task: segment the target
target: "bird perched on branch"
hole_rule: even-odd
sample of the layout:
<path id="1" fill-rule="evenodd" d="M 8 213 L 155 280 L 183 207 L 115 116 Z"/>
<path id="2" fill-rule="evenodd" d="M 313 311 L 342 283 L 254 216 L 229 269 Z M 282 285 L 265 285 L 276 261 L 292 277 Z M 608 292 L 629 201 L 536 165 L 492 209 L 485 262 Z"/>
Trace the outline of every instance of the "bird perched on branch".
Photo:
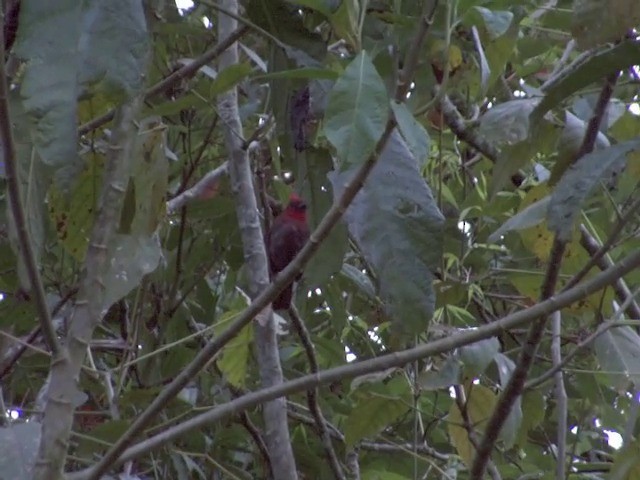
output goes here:
<path id="1" fill-rule="evenodd" d="M 301 249 L 309 238 L 309 230 L 306 213 L 307 205 L 296 193 L 292 193 L 288 204 L 283 212 L 275 218 L 266 238 L 266 244 L 271 277 L 273 277 L 287 266 Z M 272 303 L 274 310 L 288 309 L 292 299 L 292 284 L 289 284 Z M 300 280 L 300 274 L 296 279 Z"/>

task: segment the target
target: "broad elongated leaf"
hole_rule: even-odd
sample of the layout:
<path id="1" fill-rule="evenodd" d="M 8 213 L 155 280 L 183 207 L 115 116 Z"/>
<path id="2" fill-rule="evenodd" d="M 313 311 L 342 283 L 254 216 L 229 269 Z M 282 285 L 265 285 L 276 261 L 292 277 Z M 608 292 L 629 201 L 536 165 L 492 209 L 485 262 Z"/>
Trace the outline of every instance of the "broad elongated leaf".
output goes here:
<path id="1" fill-rule="evenodd" d="M 30 422 L 26 423 L 15 423 L 8 427 L 4 427 L 0 428 L 0 451 L 2 451 L 2 455 L 0 455 L 0 479 L 15 479 L 15 480 L 31 478 L 36 459 L 41 434 L 40 431 L 41 425 L 36 422 Z"/>
<path id="2" fill-rule="evenodd" d="M 75 0 L 63 0 L 59 2 L 22 2 L 16 49 L 16 53 L 27 61 L 21 88 L 21 93 L 26 111 L 35 123 L 32 135 L 35 146 L 43 162 L 57 169 L 73 164 L 77 164 L 76 142 L 77 138 L 75 110 L 77 97 L 79 93 L 78 76 L 79 67 L 78 48 L 81 33 L 82 3 Z"/>
<path id="3" fill-rule="evenodd" d="M 522 404 L 522 398 L 519 396 L 513 404 L 510 412 L 500 433 L 500 437 L 508 448 L 512 447 L 516 441 L 518 432 L 520 428 L 523 419 Z M 499 352 L 494 358 L 499 374 L 501 387 L 504 389 L 507 385 L 515 368 L 515 363 L 509 357 Z"/>
<path id="4" fill-rule="evenodd" d="M 594 342 L 594 349 L 599 363 L 614 388 L 625 388 L 629 382 L 633 382 L 636 386 L 640 385 L 640 337 L 631 327 L 619 327 L 608 330 L 597 338 Z"/>
<path id="5" fill-rule="evenodd" d="M 602 179 L 612 170 L 619 169 L 629 152 L 640 148 L 640 139 L 614 145 L 608 148 L 595 151 L 582 157 L 567 170 L 556 186 L 549 204 L 548 222 L 550 228 L 561 238 L 566 240 L 570 238 L 574 223 L 585 201 L 592 190 L 597 184 Z"/>
<path id="6" fill-rule="evenodd" d="M 419 164 L 426 161 L 429 152 L 430 144 L 430 137 L 425 129 L 415 118 L 404 103 L 399 104 L 392 100 L 391 106 L 400 131 L 412 154 Z"/>
<path id="7" fill-rule="evenodd" d="M 493 337 L 462 347 L 459 351 L 461 360 L 465 367 L 465 371 L 470 375 L 475 376 L 483 373 L 488 366 L 494 359 L 498 353 L 500 348 L 500 344 L 497 338 Z"/>
<path id="8" fill-rule="evenodd" d="M 491 415 L 496 401 L 496 396 L 490 389 L 482 385 L 470 385 L 467 389 L 466 415 L 469 421 L 476 432 L 477 436 L 482 434 L 477 432 L 483 432 L 487 422 Z M 458 407 L 457 403 L 452 402 L 447 419 L 448 429 L 449 435 L 453 444 L 461 458 L 467 466 L 471 465 L 475 453 L 475 449 L 469 438 L 462 413 Z"/>
<path id="9" fill-rule="evenodd" d="M 82 30 L 78 45 L 81 62 L 79 66 L 79 81 L 84 87 L 99 86 L 99 91 L 116 101 L 132 96 L 143 88 L 150 44 L 142 2 L 138 0 L 111 0 L 107 2 L 86 2 L 81 25 Z"/>
<path id="10" fill-rule="evenodd" d="M 510 218 L 493 233 L 487 238 L 491 242 L 495 242 L 499 240 L 501 236 L 510 231 L 515 230 L 522 230 L 537 225 L 545 220 L 551 196 L 547 196 L 542 199 L 535 202 L 527 206 L 522 210 Z"/>
<path id="11" fill-rule="evenodd" d="M 381 136 L 388 118 L 389 107 L 386 87 L 376 70 L 367 53 L 363 51 L 350 63 L 335 84 L 329 95 L 324 130 L 325 134 L 336 150 L 339 161 L 346 169 L 350 166 L 363 163 L 374 149 L 376 143 Z"/>
<path id="12" fill-rule="evenodd" d="M 435 301 L 432 285 L 433 275 L 431 270 L 436 268 L 441 258 L 444 219 L 436 204 L 429 187 L 420 175 L 416 162 L 401 137 L 396 130 L 391 136 L 368 180 L 347 211 L 346 219 L 350 233 L 359 244 L 369 264 L 375 269 L 380 293 L 389 312 L 396 321 L 400 331 L 411 334 L 425 330 L 433 313 Z M 329 177 L 334 187 L 334 195 L 340 195 L 345 185 L 353 175 L 354 169 L 340 174 L 334 173 Z"/>
<path id="13" fill-rule="evenodd" d="M 332 168 L 330 151 L 310 148 L 305 151 L 304 157 L 306 161 L 306 174 L 299 177 L 308 179 L 305 185 L 304 196 L 309 202 L 309 209 L 308 213 L 310 226 L 312 230 L 316 228 L 333 203 L 332 186 L 327 178 L 327 174 Z M 311 286 L 316 286 L 322 284 L 332 275 L 340 271 L 342 267 L 344 257 L 348 249 L 348 236 L 345 224 L 339 224 L 334 228 L 305 269 L 305 281 Z"/>
<path id="14" fill-rule="evenodd" d="M 156 269 L 162 256 L 162 250 L 157 235 L 150 236 L 138 235 L 115 235 L 108 249 L 107 255 L 111 258 L 107 272 L 103 276 L 104 288 L 104 308 L 108 307 L 128 293 L 139 284 L 143 277 Z"/>
<path id="15" fill-rule="evenodd" d="M 253 338 L 253 325 L 249 324 L 242 329 L 222 350 L 222 357 L 217 363 L 219 368 L 229 382 L 236 387 L 244 387 L 245 383 L 251 346 Z"/>
<path id="16" fill-rule="evenodd" d="M 372 394 L 361 399 L 352 411 L 346 420 L 344 429 L 345 435 L 345 443 L 350 446 L 354 444 L 365 437 L 375 435 L 381 431 L 396 420 L 410 408 L 409 397 L 404 398 L 400 396 L 387 396 Z"/>

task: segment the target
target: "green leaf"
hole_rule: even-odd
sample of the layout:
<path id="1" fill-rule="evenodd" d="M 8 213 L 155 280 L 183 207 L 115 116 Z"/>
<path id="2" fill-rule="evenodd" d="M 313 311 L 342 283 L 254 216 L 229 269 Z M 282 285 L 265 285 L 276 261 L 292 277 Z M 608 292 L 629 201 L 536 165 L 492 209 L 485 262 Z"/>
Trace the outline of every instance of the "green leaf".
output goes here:
<path id="1" fill-rule="evenodd" d="M 490 39 L 495 39 L 505 34 L 513 22 L 514 16 L 510 11 L 493 11 L 480 6 L 476 6 L 469 10 L 465 23 L 470 24 L 481 24 L 488 35 Z"/>
<path id="2" fill-rule="evenodd" d="M 633 150 L 640 149 L 640 140 L 633 140 L 595 151 L 582 157 L 567 170 L 555 187 L 549 206 L 548 217 L 549 228 L 553 231 L 562 239 L 566 240 L 570 239 L 574 223 L 580 212 L 585 201 L 592 190 L 610 171 L 619 169 L 626 160 L 626 155 Z"/>
<path id="3" fill-rule="evenodd" d="M 415 118 L 404 103 L 398 103 L 392 100 L 391 105 L 399 130 L 418 164 L 423 164 L 427 159 L 429 153 L 430 143 L 430 137 L 425 129 Z"/>
<path id="4" fill-rule="evenodd" d="M 89 152 L 84 156 L 85 166 L 75 183 L 70 192 L 66 194 L 54 185 L 50 190 L 48 201 L 50 221 L 54 227 L 58 240 L 68 253 L 79 262 L 84 261 L 97 206 L 97 200 L 100 195 L 99 191 L 104 162 L 104 157 L 96 152 Z"/>
<path id="5" fill-rule="evenodd" d="M 385 85 L 376 70 L 367 53 L 363 51 L 348 65 L 344 72 L 336 82 L 329 95 L 325 118 L 324 133 L 336 150 L 338 157 L 344 168 L 363 163 L 373 151 L 377 142 L 383 133 L 388 117 L 389 104 Z"/>
<path id="6" fill-rule="evenodd" d="M 141 2 L 126 0 L 111 0 L 107 2 L 84 2 L 86 6 L 81 23 L 81 36 L 78 43 L 78 52 L 80 56 L 79 73 L 80 84 L 85 87 L 97 87 L 98 91 L 104 93 L 115 102 L 134 95 L 144 87 L 150 44 L 145 15 Z"/>
<path id="7" fill-rule="evenodd" d="M 470 385 L 467 392 L 466 413 L 470 423 L 477 432 L 483 432 L 487 422 L 491 415 L 496 401 L 496 396 L 490 389 L 482 385 Z M 456 450 L 466 465 L 471 466 L 475 452 L 475 448 L 469 439 L 467 430 L 465 428 L 462 414 L 456 402 L 452 402 L 447 419 L 448 430 L 451 441 Z"/>
<path id="8" fill-rule="evenodd" d="M 303 196 L 309 201 L 308 216 L 311 229 L 315 229 L 333 204 L 332 186 L 326 176 L 333 168 L 330 152 L 325 149 L 307 148 L 302 156 L 305 160 L 306 174 L 298 177 L 308 179 L 303 190 Z M 304 277 L 306 285 L 313 286 L 320 286 L 334 274 L 341 270 L 344 257 L 349 247 L 347 230 L 345 224 L 339 223 L 331 232 L 327 238 L 320 246 L 318 250 L 305 269 Z"/>
<path id="9" fill-rule="evenodd" d="M 385 396 L 373 394 L 368 394 L 359 400 L 345 422 L 344 430 L 345 434 L 345 445 L 352 446 L 364 438 L 375 435 L 391 424 L 408 411 L 410 407 L 409 398 L 403 398 L 399 396 Z"/>
<path id="10" fill-rule="evenodd" d="M 516 441 L 517 444 L 522 446 L 526 445 L 528 432 L 541 424 L 545 417 L 545 400 L 543 394 L 535 389 L 524 394 L 522 398 L 521 408 L 522 412 L 522 420 Z"/>
<path id="11" fill-rule="evenodd" d="M 465 372 L 474 377 L 484 372 L 490 363 L 494 360 L 500 349 L 500 344 L 497 338 L 492 337 L 487 339 L 479 341 L 469 345 L 466 345 L 460 349 L 460 359 L 465 367 Z"/>
<path id="12" fill-rule="evenodd" d="M 109 420 L 98 425 L 89 432 L 87 436 L 96 440 L 94 442 L 86 440 L 80 443 L 76 453 L 80 456 L 84 456 L 88 457 L 99 452 L 106 450 L 109 444 L 115 443 L 120 437 L 129 427 L 131 423 L 131 419 L 119 419 L 117 420 Z M 104 444 L 106 441 L 107 445 Z"/>
<path id="13" fill-rule="evenodd" d="M 584 140 L 587 129 L 587 124 L 582 120 L 574 115 L 570 111 L 565 111 L 565 125 L 560 136 L 560 140 L 558 146 L 558 158 L 555 162 L 551 177 L 549 181 L 550 185 L 555 184 L 574 160 Z M 606 148 L 611 145 L 608 139 L 600 130 L 596 137 L 595 150 Z"/>
<path id="14" fill-rule="evenodd" d="M 546 112 L 555 107 L 563 100 L 580 90 L 592 84 L 596 79 L 600 79 L 611 73 L 619 71 L 640 63 L 640 43 L 634 40 L 626 40 L 614 46 L 602 49 L 601 51 L 588 56 L 584 61 L 567 70 L 566 74 L 562 75 L 545 89 L 545 96 L 534 111 L 532 119 L 540 120 Z"/>
<path id="15" fill-rule="evenodd" d="M 422 390 L 433 391 L 447 388 L 460 382 L 460 362 L 455 355 L 450 355 L 440 367 L 438 370 L 431 370 L 421 373 L 418 378 L 418 384 Z"/>
<path id="16" fill-rule="evenodd" d="M 515 144 L 526 139 L 529 135 L 530 124 L 529 117 L 535 108 L 539 100 L 537 99 L 519 99 L 498 104 L 487 110 L 485 114 L 481 116 L 478 134 L 494 145 L 508 144 Z"/>
<path id="17" fill-rule="evenodd" d="M 523 415 L 521 403 L 523 399 L 519 396 L 513 404 L 509 414 L 500 433 L 500 437 L 503 441 L 507 448 L 511 448 L 516 442 L 518 432 L 522 423 Z M 499 374 L 501 387 L 505 389 L 515 368 L 515 363 L 509 357 L 499 352 L 494 358 Z"/>
<path id="18" fill-rule="evenodd" d="M 496 242 L 506 233 L 514 230 L 516 231 L 525 229 L 539 224 L 544 221 L 548 211 L 548 208 L 551 197 L 547 196 L 531 204 L 516 214 L 511 217 L 492 234 L 488 238 L 488 242 Z"/>
<path id="19" fill-rule="evenodd" d="M 586 50 L 605 43 L 618 41 L 626 36 L 627 32 L 638 26 L 640 22 L 640 10 L 635 0 L 579 0 L 574 3 L 571 31 L 577 43 L 581 50 Z"/>
<path id="20" fill-rule="evenodd" d="M 428 186 L 422 178 L 415 160 L 397 131 L 390 137 L 367 181 L 347 211 L 345 217 L 351 234 L 362 250 L 369 264 L 375 271 L 381 296 L 399 331 L 411 335 L 425 330 L 433 314 L 435 299 L 432 283 L 433 278 L 432 269 L 437 268 L 441 259 L 444 218 L 440 212 Z M 334 189 L 334 195 L 339 196 L 355 170 L 339 173 L 333 172 L 330 176 Z"/>
<path id="21" fill-rule="evenodd" d="M 81 33 L 82 3 L 74 0 L 62 0 L 58 2 L 26 2 L 21 6 L 20 17 L 20 25 L 15 50 L 18 56 L 26 60 L 24 74 L 20 88 L 25 110 L 34 124 L 32 137 L 36 148 L 44 164 L 58 169 L 73 164 L 77 164 L 77 140 L 75 111 L 78 92 L 78 45 Z"/>
<path id="22" fill-rule="evenodd" d="M 167 127 L 156 117 L 149 117 L 139 122 L 139 130 L 132 153 L 134 164 L 131 171 L 130 186 L 133 190 L 133 199 L 125 203 L 123 209 L 131 209 L 128 216 L 130 221 L 127 225 L 120 224 L 120 228 L 122 232 L 144 235 L 151 235 L 156 231 L 166 212 L 165 198 L 168 182 L 169 166 L 166 154 L 166 148 L 165 136 Z"/>
<path id="23" fill-rule="evenodd" d="M 614 461 L 608 476 L 608 480 L 633 480 L 640 477 L 640 443 L 636 440 L 627 445 L 615 455 Z"/>
<path id="24" fill-rule="evenodd" d="M 213 97 L 229 90 L 247 77 L 252 71 L 251 65 L 247 62 L 243 63 L 232 65 L 219 72 L 209 91 L 209 95 Z"/>
<path id="25" fill-rule="evenodd" d="M 236 387 L 244 387 L 245 383 L 251 346 L 253 339 L 253 324 L 248 324 L 229 342 L 225 346 L 222 351 L 222 358 L 218 360 L 217 364 L 227 381 Z"/>
<path id="26" fill-rule="evenodd" d="M 609 379 L 611 386 L 617 389 L 625 389 L 629 382 L 633 382 L 636 386 L 640 385 L 640 337 L 632 328 L 624 326 L 609 329 L 594 340 L 594 347 L 595 353 L 601 368 Z"/>
<path id="27" fill-rule="evenodd" d="M 25 423 L 13 423 L 6 427 L 0 428 L 0 451 L 3 453 L 0 456 L 0 479 L 12 480 L 16 480 L 32 478 L 33 468 L 35 464 L 41 433 L 41 425 L 37 422 L 31 422 Z"/>
<path id="28" fill-rule="evenodd" d="M 114 236 L 108 248 L 107 255 L 110 259 L 109 266 L 102 279 L 105 287 L 103 305 L 105 309 L 130 292 L 133 288 L 137 287 L 142 278 L 156 269 L 162 256 L 162 249 L 157 236 L 138 236 L 118 234 Z"/>

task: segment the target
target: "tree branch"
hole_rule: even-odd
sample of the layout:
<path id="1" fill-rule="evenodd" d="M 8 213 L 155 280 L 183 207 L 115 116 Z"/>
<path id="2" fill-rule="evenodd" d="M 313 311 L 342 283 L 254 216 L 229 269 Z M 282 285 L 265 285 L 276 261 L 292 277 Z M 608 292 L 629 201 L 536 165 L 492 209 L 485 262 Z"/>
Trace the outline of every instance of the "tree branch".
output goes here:
<path id="1" fill-rule="evenodd" d="M 618 264 L 569 290 L 565 291 L 537 304 L 472 330 L 467 330 L 406 350 L 392 353 L 365 361 L 356 362 L 298 378 L 273 387 L 252 392 L 196 416 L 179 425 L 174 426 L 131 447 L 121 454 L 114 455 L 109 465 L 116 466 L 145 454 L 193 430 L 229 417 L 271 399 L 307 390 L 314 387 L 407 364 L 423 358 L 451 351 L 457 348 L 483 340 L 528 323 L 544 315 L 548 315 L 590 295 L 613 283 L 618 278 L 640 267 L 640 249 L 621 260 Z M 240 316 L 236 323 L 245 318 L 251 318 L 280 292 L 276 288 L 276 283 L 272 285 L 254 301 Z M 95 467 L 68 475 L 69 480 L 78 480 L 95 477 Z M 291 281 L 298 270 L 296 266 L 289 265 L 281 277 Z M 163 390 L 152 405 L 161 397 L 161 402 L 165 402 L 166 394 Z M 311 243 L 307 245 L 296 259 L 303 258 Z M 209 349 L 214 340 L 206 345 L 205 350 Z"/>
<path id="2" fill-rule="evenodd" d="M 342 467 L 334 450 L 326 420 L 320 407 L 317 397 L 318 393 L 317 388 L 307 390 L 307 400 L 309 409 L 312 415 L 321 441 L 331 468 L 336 479 L 341 480 L 346 480 Z M 309 332 L 293 303 L 288 310 L 293 327 L 298 335 L 305 351 L 309 364 L 310 374 L 316 374 L 320 371 L 317 360 L 315 348 Z"/>
<path id="3" fill-rule="evenodd" d="M 50 378 L 42 427 L 42 433 L 34 477 L 38 480 L 49 480 L 61 476 L 68 448 L 68 440 L 73 419 L 74 399 L 78 393 L 76 382 L 94 329 L 103 317 L 104 286 L 102 276 L 109 265 L 107 246 L 116 231 L 129 177 L 133 146 L 137 131 L 134 121 L 141 104 L 141 95 L 134 98 L 120 108 L 116 117 L 116 122 L 111 136 L 107 160 L 105 164 L 102 194 L 98 204 L 98 210 L 91 234 L 85 262 L 85 272 L 81 282 L 77 300 L 71 315 L 65 348 L 52 358 Z"/>
<path id="4" fill-rule="evenodd" d="M 521 396 L 525 382 L 543 336 L 548 316 L 545 315 L 533 322 L 529 329 L 527 336 L 516 365 L 507 385 L 501 394 L 486 427 L 483 438 L 477 450 L 470 472 L 470 480 L 481 480 L 487 465 L 490 461 L 491 453 L 501 431 L 517 399 Z M 613 87 L 618 77 L 618 73 L 607 77 L 603 86 L 592 116 L 588 124 L 581 146 L 573 159 L 574 164 L 593 150 L 601 122 L 613 92 Z M 544 281 L 541 290 L 541 301 L 547 300 L 554 295 L 560 272 L 560 268 L 568 241 L 556 233 L 552 245 Z"/>
<path id="5" fill-rule="evenodd" d="M 237 89 L 235 87 L 218 96 L 218 113 L 222 122 L 226 149 L 229 156 L 229 173 L 243 249 L 245 262 L 248 272 L 248 295 L 253 299 L 269 285 L 269 273 L 264 238 L 261 226 L 249 157 L 245 144 L 242 124 L 240 118 Z M 263 418 L 265 426 L 265 439 L 274 478 L 285 480 L 297 480 L 297 470 L 288 427 L 286 403 L 282 397 L 265 403 L 263 407 Z M 267 388 L 282 384 L 284 380 L 280 359 L 276 333 L 276 326 L 271 308 L 264 311 L 265 321 L 255 322 L 253 326 L 260 380 L 263 388 Z M 218 40 L 222 42 L 231 34 L 237 24 L 238 0 L 221 0 L 222 7 L 218 17 Z M 238 44 L 234 43 L 220 55 L 219 64 L 220 72 L 239 63 Z"/>
<path id="6" fill-rule="evenodd" d="M 167 211 L 169 214 L 174 213 L 193 200 L 205 197 L 208 192 L 215 188 L 223 176 L 228 174 L 228 163 L 224 162 L 223 164 L 210 171 L 194 185 L 181 193 L 167 202 Z"/>

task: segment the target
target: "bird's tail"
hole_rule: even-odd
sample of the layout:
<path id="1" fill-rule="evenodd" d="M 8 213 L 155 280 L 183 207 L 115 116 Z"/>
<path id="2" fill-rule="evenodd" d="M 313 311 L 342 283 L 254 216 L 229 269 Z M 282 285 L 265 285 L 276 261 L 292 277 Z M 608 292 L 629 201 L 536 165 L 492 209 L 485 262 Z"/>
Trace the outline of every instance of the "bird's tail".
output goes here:
<path id="1" fill-rule="evenodd" d="M 277 298 L 273 301 L 272 306 L 274 310 L 285 310 L 289 308 L 291 304 L 292 298 L 292 284 L 290 284 L 281 292 Z"/>

